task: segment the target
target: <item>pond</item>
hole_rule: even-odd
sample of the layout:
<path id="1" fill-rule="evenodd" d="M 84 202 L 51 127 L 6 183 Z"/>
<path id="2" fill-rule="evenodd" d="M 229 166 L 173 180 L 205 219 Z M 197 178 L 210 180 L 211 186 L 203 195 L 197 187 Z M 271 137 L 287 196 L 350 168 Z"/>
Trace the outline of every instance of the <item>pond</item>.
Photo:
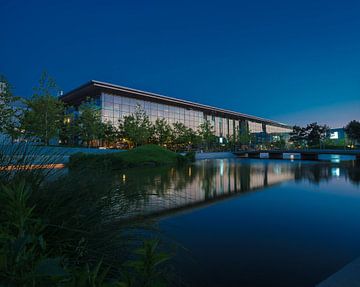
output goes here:
<path id="1" fill-rule="evenodd" d="M 117 175 L 120 189 L 124 188 L 129 192 L 144 195 L 127 204 L 132 217 L 143 216 L 157 220 L 163 237 L 174 241 L 182 247 L 174 259 L 175 269 L 187 286 L 314 286 L 360 255 L 360 167 L 357 161 L 319 161 L 315 162 L 276 160 L 238 159 L 199 160 L 194 165 L 177 168 L 168 168 L 133 170 Z"/>
<path id="2" fill-rule="evenodd" d="M 66 206 L 65 211 L 81 209 L 83 218 L 90 218 L 91 224 L 115 226 L 115 232 L 119 226 L 134 227 L 142 239 L 151 236 L 161 237 L 166 250 L 176 251 L 170 266 L 173 270 L 172 280 L 178 286 L 314 286 L 360 256 L 360 162 L 331 156 L 322 161 L 301 161 L 235 158 L 225 159 L 199 160 L 192 164 L 175 167 L 157 167 L 135 168 L 124 171 L 109 172 L 105 170 L 88 171 L 64 170 L 49 181 L 49 191 L 56 191 Z M 108 244 L 108 235 L 102 232 L 95 240 L 100 247 Z M 137 229 L 137 223 L 146 225 L 145 229 Z M 79 198 L 74 201 L 74 194 Z"/>

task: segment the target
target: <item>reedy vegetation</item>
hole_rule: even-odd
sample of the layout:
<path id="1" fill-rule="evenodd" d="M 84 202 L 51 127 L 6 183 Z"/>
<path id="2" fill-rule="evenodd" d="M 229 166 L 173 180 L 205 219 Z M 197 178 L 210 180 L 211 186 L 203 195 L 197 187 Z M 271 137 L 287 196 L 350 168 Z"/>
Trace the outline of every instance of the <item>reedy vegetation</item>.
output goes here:
<path id="1" fill-rule="evenodd" d="M 33 161 L 37 150 L 32 145 L 9 150 L 0 149 L 1 164 L 12 165 L 12 170 L 1 170 L 0 177 L 0 285 L 9 286 L 165 286 L 166 278 L 163 263 L 170 258 L 170 254 L 159 251 L 159 240 L 145 239 L 144 234 L 156 234 L 150 222 L 125 224 L 118 219 L 127 215 L 129 208 L 126 200 L 121 200 L 116 187 L 109 178 L 108 174 L 94 173 L 84 181 L 79 181 L 79 177 L 85 177 L 78 172 L 63 176 L 58 174 L 51 167 L 55 154 L 48 157 L 41 157 L 37 164 L 50 164 L 50 169 L 46 171 L 31 168 L 26 163 Z M 136 201 L 140 194 L 126 194 Z M 115 205 L 113 198 L 117 198 L 116 208 L 108 208 Z M 15 152 L 21 152 L 22 156 L 18 157 Z M 101 184 L 101 189 L 95 188 Z"/>

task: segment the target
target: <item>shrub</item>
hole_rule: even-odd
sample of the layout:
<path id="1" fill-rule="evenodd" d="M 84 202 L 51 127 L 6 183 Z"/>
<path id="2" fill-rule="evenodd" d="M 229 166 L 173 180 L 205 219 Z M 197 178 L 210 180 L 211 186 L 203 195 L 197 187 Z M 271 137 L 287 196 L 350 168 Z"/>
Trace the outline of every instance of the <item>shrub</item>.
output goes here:
<path id="1" fill-rule="evenodd" d="M 144 145 L 126 152 L 113 153 L 109 154 L 87 154 L 81 153 L 75 154 L 70 157 L 69 168 L 88 168 L 101 169 L 120 169 L 132 167 L 136 167 L 154 165 L 152 166 L 169 165 L 187 163 L 195 160 L 195 153 L 189 153 L 184 156 L 156 145 Z"/>

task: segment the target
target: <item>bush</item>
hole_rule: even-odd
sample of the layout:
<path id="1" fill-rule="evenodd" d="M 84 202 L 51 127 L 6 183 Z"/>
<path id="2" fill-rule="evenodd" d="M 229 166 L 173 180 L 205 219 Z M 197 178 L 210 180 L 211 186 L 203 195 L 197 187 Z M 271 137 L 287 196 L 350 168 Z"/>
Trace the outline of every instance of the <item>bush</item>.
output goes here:
<path id="1" fill-rule="evenodd" d="M 91 168 L 114 169 L 114 170 L 133 167 L 148 166 L 153 166 L 180 164 L 191 162 L 195 160 L 195 153 L 188 153 L 184 156 L 156 145 L 144 145 L 125 152 L 106 154 L 90 154 L 78 153 L 71 156 L 69 163 L 69 168 Z"/>

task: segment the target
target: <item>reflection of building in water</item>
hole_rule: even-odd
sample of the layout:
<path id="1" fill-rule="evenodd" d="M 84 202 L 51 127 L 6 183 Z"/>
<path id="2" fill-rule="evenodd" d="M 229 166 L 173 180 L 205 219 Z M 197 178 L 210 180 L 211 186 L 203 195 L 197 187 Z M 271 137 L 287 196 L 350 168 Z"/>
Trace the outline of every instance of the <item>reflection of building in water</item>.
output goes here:
<path id="1" fill-rule="evenodd" d="M 199 161 L 187 169 L 187 180 L 184 181 L 184 171 L 172 169 L 170 173 L 171 180 L 164 193 L 159 194 L 156 187 L 149 190 L 148 194 L 151 194 L 136 208 L 137 212 L 146 214 L 170 211 L 176 209 L 182 209 L 196 205 L 201 205 L 236 194 L 242 193 L 290 180 L 295 178 L 294 170 L 284 163 L 262 162 L 247 164 L 239 164 L 239 161 L 231 160 Z M 157 182 L 162 179 L 159 177 L 153 179 Z"/>

